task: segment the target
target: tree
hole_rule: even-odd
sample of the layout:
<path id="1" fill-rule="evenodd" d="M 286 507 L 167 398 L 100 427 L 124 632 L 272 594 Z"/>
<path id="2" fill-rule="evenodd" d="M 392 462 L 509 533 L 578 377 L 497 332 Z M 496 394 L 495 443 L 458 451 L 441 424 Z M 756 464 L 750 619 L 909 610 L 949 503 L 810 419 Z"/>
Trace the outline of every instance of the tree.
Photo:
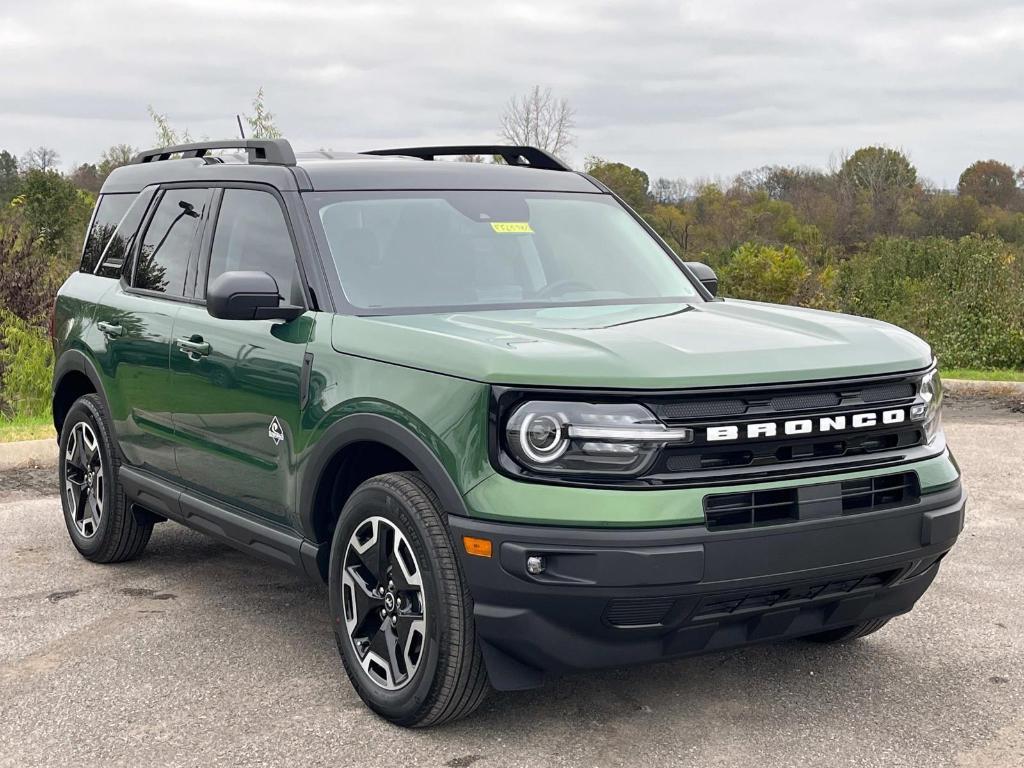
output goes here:
<path id="1" fill-rule="evenodd" d="M 586 158 L 585 167 L 586 172 L 606 185 L 620 197 L 631 207 L 638 211 L 644 211 L 650 206 L 649 187 L 649 179 L 645 171 L 617 162 L 609 162 L 594 156 Z"/>
<path id="2" fill-rule="evenodd" d="M 243 115 L 249 126 L 250 138 L 267 139 L 281 138 L 282 134 L 274 122 L 274 115 L 266 109 L 264 101 L 264 92 L 261 86 L 252 102 L 254 115 Z"/>
<path id="3" fill-rule="evenodd" d="M 879 194 L 895 190 L 913 188 L 917 181 L 916 169 L 903 152 L 886 147 L 868 146 L 857 150 L 843 161 L 839 173 L 858 188 L 874 194 Z"/>
<path id="4" fill-rule="evenodd" d="M 663 204 L 656 204 L 649 214 L 645 215 L 645 219 L 677 254 L 684 254 L 688 249 L 688 231 L 691 223 L 685 213 L 676 206 Z"/>
<path id="5" fill-rule="evenodd" d="M 885 147 L 872 146 L 859 149 L 843 161 L 836 175 L 839 182 L 838 235 L 843 243 L 848 246 L 868 240 L 879 234 L 897 234 L 901 228 L 901 220 L 913 206 L 920 189 L 917 183 L 917 171 L 903 152 Z"/>
<path id="6" fill-rule="evenodd" d="M 12 202 L 23 214 L 25 223 L 34 237 L 38 238 L 41 249 L 50 257 L 68 260 L 77 252 L 94 202 L 93 196 L 76 188 L 72 181 L 53 170 L 44 171 L 34 169 L 25 174 L 21 194 Z"/>
<path id="7" fill-rule="evenodd" d="M 26 171 L 32 170 L 47 171 L 56 167 L 60 160 L 60 156 L 58 152 L 50 147 L 40 146 L 35 148 L 29 149 L 23 157 L 21 163 L 22 169 Z"/>
<path id="8" fill-rule="evenodd" d="M 102 153 L 100 162 L 98 165 L 98 171 L 101 181 L 105 180 L 110 173 L 117 168 L 130 164 L 138 152 L 136 148 L 126 144 L 117 144 L 110 147 Z"/>
<path id="9" fill-rule="evenodd" d="M 1018 199 L 1019 191 L 1014 171 L 1009 165 L 995 160 L 977 161 L 964 170 L 959 179 L 958 186 L 958 195 L 974 197 L 981 205 L 991 205 L 1007 209 Z"/>
<path id="10" fill-rule="evenodd" d="M 14 155 L 5 150 L 0 152 L 0 207 L 7 205 L 14 196 L 18 194 L 21 184 L 18 162 Z"/>
<path id="11" fill-rule="evenodd" d="M 652 186 L 651 195 L 657 203 L 668 204 L 676 204 L 682 202 L 686 197 L 688 190 L 688 183 L 682 178 L 671 179 L 663 177 L 658 177 Z"/>
<path id="12" fill-rule="evenodd" d="M 555 98 L 549 86 L 543 89 L 538 85 L 534 85 L 530 92 L 510 99 L 501 118 L 500 134 L 503 139 L 514 145 L 534 146 L 556 155 L 560 155 L 574 145 L 575 112 L 566 98 Z"/>
<path id="13" fill-rule="evenodd" d="M 166 147 L 190 142 L 192 139 L 187 127 L 181 135 L 170 126 L 169 120 L 166 114 L 156 112 L 152 105 L 147 106 L 148 112 L 154 123 L 156 131 L 156 142 L 158 147 Z"/>
<path id="14" fill-rule="evenodd" d="M 78 188 L 94 194 L 98 194 L 102 185 L 102 181 L 96 164 L 82 164 L 73 170 L 69 178 L 74 185 Z"/>

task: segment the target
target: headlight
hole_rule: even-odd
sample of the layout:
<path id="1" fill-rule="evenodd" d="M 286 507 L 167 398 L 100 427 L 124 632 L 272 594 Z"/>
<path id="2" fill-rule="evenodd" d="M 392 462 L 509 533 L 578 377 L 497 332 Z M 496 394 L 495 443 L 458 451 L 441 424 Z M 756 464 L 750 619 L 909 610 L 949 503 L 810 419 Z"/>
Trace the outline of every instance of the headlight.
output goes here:
<path id="1" fill-rule="evenodd" d="M 509 452 L 524 468 L 543 473 L 630 475 L 640 474 L 649 467 L 662 447 L 670 443 L 687 443 L 693 440 L 693 431 L 686 428 L 668 428 L 646 408 L 638 404 L 601 404 L 546 401 L 530 401 L 516 409 L 506 423 L 505 432 Z"/>
<path id="2" fill-rule="evenodd" d="M 937 368 L 933 368 L 924 375 L 918 384 L 918 396 L 919 402 L 911 408 L 911 416 L 913 420 L 922 422 L 927 442 L 931 443 L 941 431 L 941 408 L 943 396 L 942 384 Z"/>

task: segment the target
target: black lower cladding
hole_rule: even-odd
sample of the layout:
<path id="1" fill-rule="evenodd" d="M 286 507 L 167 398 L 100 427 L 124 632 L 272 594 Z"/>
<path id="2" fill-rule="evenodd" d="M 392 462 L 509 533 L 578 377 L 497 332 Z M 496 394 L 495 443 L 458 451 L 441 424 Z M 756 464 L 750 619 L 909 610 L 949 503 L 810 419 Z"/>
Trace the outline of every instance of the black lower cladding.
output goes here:
<path id="1" fill-rule="evenodd" d="M 962 531 L 966 498 L 959 483 L 938 492 L 924 494 L 911 506 L 765 527 L 715 531 L 698 525 L 668 529 L 577 529 L 497 523 L 452 516 L 449 520 L 474 600 L 474 614 L 492 684 L 501 691 L 542 685 L 545 677 L 579 669 L 635 664 L 800 636 L 908 612 L 935 578 L 940 561 Z M 462 544 L 462 536 L 490 538 L 494 554 L 491 558 L 467 555 Z M 527 558 L 542 558 L 543 571 L 532 575 L 527 568 Z"/>

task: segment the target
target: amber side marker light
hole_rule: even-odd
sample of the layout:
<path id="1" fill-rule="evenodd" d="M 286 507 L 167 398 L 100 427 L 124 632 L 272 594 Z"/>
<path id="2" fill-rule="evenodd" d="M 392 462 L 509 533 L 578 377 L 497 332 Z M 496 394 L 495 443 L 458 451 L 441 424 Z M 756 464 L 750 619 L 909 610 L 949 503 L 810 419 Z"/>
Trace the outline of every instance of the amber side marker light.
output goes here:
<path id="1" fill-rule="evenodd" d="M 492 555 L 492 542 L 486 539 L 468 536 L 463 536 L 463 542 L 465 550 L 469 555 L 490 558 Z"/>

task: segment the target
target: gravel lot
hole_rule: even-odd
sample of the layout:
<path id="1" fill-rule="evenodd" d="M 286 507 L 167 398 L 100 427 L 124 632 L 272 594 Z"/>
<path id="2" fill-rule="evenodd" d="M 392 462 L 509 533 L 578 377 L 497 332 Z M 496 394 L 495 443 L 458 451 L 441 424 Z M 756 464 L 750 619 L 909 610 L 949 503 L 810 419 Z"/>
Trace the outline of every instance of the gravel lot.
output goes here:
<path id="1" fill-rule="evenodd" d="M 0 765 L 165 765 L 504 766 L 998 766 L 1024 766 L 1024 465 L 1024 416 L 990 402 L 955 402 L 947 416 L 948 432 L 972 494 L 966 531 L 918 609 L 868 639 L 835 648 L 793 643 L 566 678 L 538 691 L 491 696 L 474 718 L 444 728 L 414 732 L 394 728 L 366 711 L 345 679 L 331 636 L 325 589 L 287 571 L 263 564 L 174 524 L 159 525 L 142 560 L 118 566 L 95 566 L 76 556 L 62 523 L 52 470 L 0 473 Z"/>

